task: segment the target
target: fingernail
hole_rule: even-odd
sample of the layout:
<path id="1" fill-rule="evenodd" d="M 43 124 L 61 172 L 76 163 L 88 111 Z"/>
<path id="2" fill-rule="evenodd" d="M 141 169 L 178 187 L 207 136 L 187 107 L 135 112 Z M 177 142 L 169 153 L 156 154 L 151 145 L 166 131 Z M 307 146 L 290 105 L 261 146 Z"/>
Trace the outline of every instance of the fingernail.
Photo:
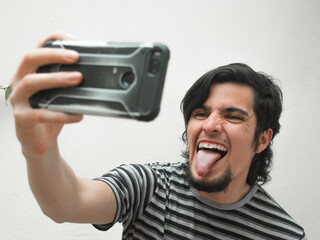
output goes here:
<path id="1" fill-rule="evenodd" d="M 66 79 L 67 81 L 71 83 L 74 83 L 79 81 L 82 77 L 81 73 L 79 72 L 69 72 L 68 74 L 67 72 Z"/>
<path id="2" fill-rule="evenodd" d="M 75 51 L 67 50 L 65 50 L 65 56 L 68 60 L 72 60 L 73 61 L 77 59 L 78 57 L 79 59 L 79 53 Z"/>

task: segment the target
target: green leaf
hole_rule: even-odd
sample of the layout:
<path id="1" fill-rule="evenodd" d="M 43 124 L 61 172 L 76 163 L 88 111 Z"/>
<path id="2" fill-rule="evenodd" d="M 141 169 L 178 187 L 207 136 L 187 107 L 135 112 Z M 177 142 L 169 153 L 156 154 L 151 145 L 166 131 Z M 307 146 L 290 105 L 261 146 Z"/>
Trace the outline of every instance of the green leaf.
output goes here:
<path id="1" fill-rule="evenodd" d="M 10 87 L 7 87 L 5 91 L 5 100 L 7 101 L 9 98 L 12 91 Z"/>
<path id="2" fill-rule="evenodd" d="M 8 104 L 8 100 L 12 91 L 10 87 L 5 87 L 7 88 L 1 88 L 5 91 L 5 95 L 4 96 L 6 100 L 6 104 Z"/>

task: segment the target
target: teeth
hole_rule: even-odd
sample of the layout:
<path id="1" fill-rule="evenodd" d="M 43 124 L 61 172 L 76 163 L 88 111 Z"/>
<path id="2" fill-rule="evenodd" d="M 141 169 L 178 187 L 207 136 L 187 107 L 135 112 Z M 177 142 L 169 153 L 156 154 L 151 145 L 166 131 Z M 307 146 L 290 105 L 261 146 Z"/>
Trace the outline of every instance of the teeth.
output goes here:
<path id="1" fill-rule="evenodd" d="M 216 144 L 200 143 L 198 147 L 201 149 L 205 148 L 208 149 L 217 149 L 217 150 L 226 152 L 227 151 L 226 147 L 225 147 L 221 145 Z"/>

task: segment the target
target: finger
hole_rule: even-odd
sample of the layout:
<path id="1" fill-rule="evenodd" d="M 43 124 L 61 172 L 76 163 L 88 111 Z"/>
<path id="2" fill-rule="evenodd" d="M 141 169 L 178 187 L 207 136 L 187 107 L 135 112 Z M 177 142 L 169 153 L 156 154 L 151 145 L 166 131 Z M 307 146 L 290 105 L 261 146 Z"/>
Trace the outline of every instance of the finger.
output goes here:
<path id="1" fill-rule="evenodd" d="M 75 123 L 80 121 L 83 119 L 83 115 L 79 114 L 72 114 L 44 109 L 30 109 L 23 108 L 19 109 L 15 109 L 15 119 L 18 124 L 26 125 L 30 124 L 39 123 L 53 123 L 62 124 Z"/>
<path id="2" fill-rule="evenodd" d="M 48 89 L 62 87 L 69 87 L 79 85 L 82 79 L 82 74 L 79 72 L 56 72 L 52 73 L 45 73 L 31 74 L 27 75 L 24 79 L 17 84 L 11 96 L 10 100 L 13 104 L 17 102 L 27 102 L 30 97 L 38 91 Z"/>
<path id="3" fill-rule="evenodd" d="M 41 48 L 39 49 L 35 49 L 28 52 L 25 56 L 16 74 L 16 79 L 19 79 L 26 75 L 31 73 L 35 73 L 40 66 L 51 64 L 71 64 L 76 63 L 79 59 L 79 53 L 75 51 L 71 50 L 55 48 Z"/>
<path id="4" fill-rule="evenodd" d="M 42 47 L 44 44 L 46 42 L 50 40 L 75 40 L 76 38 L 72 35 L 67 33 L 61 32 L 57 32 L 55 33 L 54 33 L 50 36 L 41 41 L 38 45 L 38 48 Z"/>
<path id="5" fill-rule="evenodd" d="M 45 123 L 59 123 L 63 124 L 74 123 L 81 121 L 83 119 L 83 115 L 79 114 L 70 114 L 62 112 L 55 111 L 43 109 L 36 109 L 34 114 L 33 112 L 30 117 L 35 119 L 33 120 L 38 122 Z"/>

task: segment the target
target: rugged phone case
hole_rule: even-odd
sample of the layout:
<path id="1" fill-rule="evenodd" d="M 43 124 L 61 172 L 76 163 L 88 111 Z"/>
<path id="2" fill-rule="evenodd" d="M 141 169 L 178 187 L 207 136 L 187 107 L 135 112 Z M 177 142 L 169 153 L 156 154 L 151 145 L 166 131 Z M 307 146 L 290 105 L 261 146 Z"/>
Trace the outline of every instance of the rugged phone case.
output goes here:
<path id="1" fill-rule="evenodd" d="M 125 43 L 66 41 L 55 40 L 46 42 L 43 47 L 48 47 L 72 49 L 78 51 L 80 55 L 79 61 L 73 65 L 54 64 L 44 66 L 39 68 L 38 72 L 42 73 L 62 71 L 80 71 L 83 75 L 83 81 L 79 86 L 44 90 L 37 93 L 30 98 L 30 103 L 33 108 L 44 108 L 52 110 L 74 113 L 131 118 L 146 121 L 150 121 L 157 117 L 159 112 L 166 71 L 169 58 L 169 50 L 164 44 L 150 43 Z"/>

